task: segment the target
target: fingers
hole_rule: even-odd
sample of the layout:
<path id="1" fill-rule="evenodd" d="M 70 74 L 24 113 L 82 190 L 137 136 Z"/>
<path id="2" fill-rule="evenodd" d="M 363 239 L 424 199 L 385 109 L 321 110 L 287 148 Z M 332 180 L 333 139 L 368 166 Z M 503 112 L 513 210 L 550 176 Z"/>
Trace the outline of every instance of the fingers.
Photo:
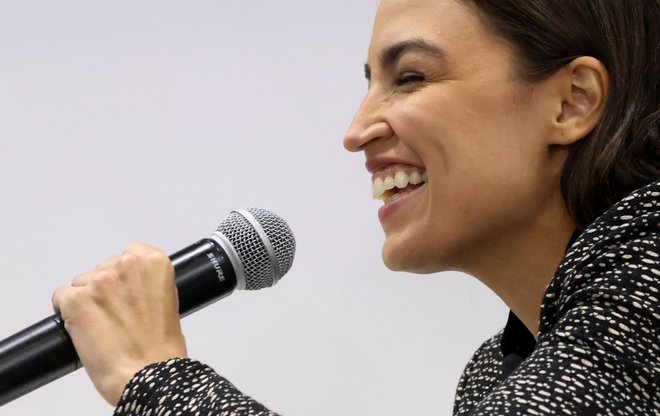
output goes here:
<path id="1" fill-rule="evenodd" d="M 110 268 L 112 267 L 119 261 L 120 257 L 118 255 L 116 256 L 112 256 L 97 265 L 95 269 L 97 270 Z"/>
<path id="2" fill-rule="evenodd" d="M 80 287 L 88 285 L 99 276 L 99 271 L 110 270 L 125 270 L 129 272 L 121 274 L 131 275 L 130 272 L 139 267 L 146 267 L 155 268 L 160 264 L 161 269 L 168 274 L 173 274 L 173 270 L 167 270 L 172 268 L 170 260 L 162 251 L 155 247 L 142 243 L 132 243 L 119 255 L 110 257 L 97 265 L 94 269 L 76 276 L 71 282 L 71 286 Z"/>
<path id="3" fill-rule="evenodd" d="M 124 250 L 121 255 L 112 256 L 97 265 L 95 270 L 109 269 L 115 267 L 119 264 L 124 263 L 129 263 L 135 260 L 135 257 L 146 259 L 155 258 L 162 258 L 166 257 L 162 251 L 155 247 L 144 243 L 135 242 L 128 245 Z"/>
<path id="4" fill-rule="evenodd" d="M 52 297 L 52 303 L 54 312 L 60 314 L 65 324 L 65 328 L 68 330 L 70 325 L 74 323 L 71 317 L 80 316 L 81 311 L 85 311 L 85 305 L 89 304 L 90 300 L 94 299 L 94 294 L 85 287 L 63 286 L 54 290 Z"/>
<path id="5" fill-rule="evenodd" d="M 57 288 L 53 293 L 52 301 L 54 309 L 60 313 L 82 363 L 98 390 L 109 403 L 115 403 L 125 385 L 134 373 L 148 364 L 170 358 L 186 356 L 185 340 L 179 323 L 178 302 L 173 266 L 169 258 L 155 247 L 140 243 L 132 243 L 121 254 L 109 258 L 94 268 L 75 277 L 70 286 Z"/>
<path id="6" fill-rule="evenodd" d="M 106 270 L 110 270 L 114 268 L 120 261 L 120 256 L 112 256 L 97 265 L 94 269 L 80 274 L 74 277 L 71 283 L 71 286 L 76 287 L 81 287 L 89 285 L 93 281 L 97 275 L 99 271 Z"/>
<path id="7" fill-rule="evenodd" d="M 62 304 L 69 305 L 71 296 L 80 296 L 79 290 L 90 285 L 95 293 L 107 296 L 113 294 L 117 295 L 117 289 L 112 286 L 117 286 L 129 279 L 133 279 L 132 285 L 141 285 L 134 279 L 141 278 L 146 279 L 156 276 L 173 282 L 174 272 L 170 259 L 158 248 L 142 243 L 132 243 L 119 255 L 110 257 L 99 264 L 93 269 L 80 274 L 73 278 L 70 286 L 60 287 L 53 292 L 52 301 L 53 307 L 56 312 L 61 312 Z M 143 282 L 148 285 L 151 282 Z"/>
<path id="8" fill-rule="evenodd" d="M 53 309 L 55 313 L 61 313 L 61 306 L 64 301 L 64 299 L 68 294 L 72 287 L 60 287 L 55 289 L 52 296 L 52 301 Z"/>

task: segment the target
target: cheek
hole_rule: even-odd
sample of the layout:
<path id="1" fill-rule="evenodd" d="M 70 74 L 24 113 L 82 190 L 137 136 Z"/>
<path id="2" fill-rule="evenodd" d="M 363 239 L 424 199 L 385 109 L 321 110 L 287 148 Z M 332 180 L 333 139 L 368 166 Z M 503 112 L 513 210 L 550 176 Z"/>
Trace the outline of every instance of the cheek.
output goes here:
<path id="1" fill-rule="evenodd" d="M 413 214 L 406 218 L 406 223 L 387 232 L 382 254 L 385 264 L 393 270 L 403 270 L 419 273 L 461 269 L 461 254 L 476 247 L 491 236 L 501 234 L 503 229 L 528 220 L 542 186 L 543 171 L 540 167 L 543 150 L 539 133 L 525 111 L 517 109 L 508 101 L 474 93 L 475 100 L 462 99 L 459 95 L 450 105 L 451 96 L 439 95 L 425 100 L 420 90 L 420 97 L 411 98 L 398 109 L 395 129 L 400 140 L 424 162 L 429 176 L 428 191 L 425 199 Z"/>
<path id="2" fill-rule="evenodd" d="M 476 192 L 488 192 L 496 191 L 500 185 L 506 188 L 507 184 L 535 176 L 535 171 L 539 158 L 545 150 L 536 123 L 533 119 L 533 113 L 517 105 L 509 94 L 484 94 L 480 95 L 475 93 L 473 100 L 457 100 L 456 105 L 446 111 L 443 117 L 444 122 L 441 127 L 444 133 L 445 163 L 444 180 L 457 192 L 460 187 L 469 188 Z"/>
<path id="3" fill-rule="evenodd" d="M 490 165 L 489 158 L 494 161 L 519 160 L 524 156 L 531 142 L 526 132 L 525 121 L 526 115 L 516 103 L 512 93 L 474 91 L 457 84 L 438 84 L 416 92 L 393 104 L 390 121 L 397 136 L 408 148 L 422 159 L 428 169 L 438 171 L 438 174 L 444 175 L 456 169 L 464 173 L 468 164 L 478 168 L 485 163 Z"/>
<path id="4" fill-rule="evenodd" d="M 444 164 L 449 135 L 447 129 L 447 118 L 445 114 L 445 97 L 437 95 L 423 94 L 423 90 L 416 95 L 411 95 L 408 99 L 397 102 L 393 107 L 390 121 L 398 139 L 404 147 L 421 159 L 427 169 L 436 166 Z"/>

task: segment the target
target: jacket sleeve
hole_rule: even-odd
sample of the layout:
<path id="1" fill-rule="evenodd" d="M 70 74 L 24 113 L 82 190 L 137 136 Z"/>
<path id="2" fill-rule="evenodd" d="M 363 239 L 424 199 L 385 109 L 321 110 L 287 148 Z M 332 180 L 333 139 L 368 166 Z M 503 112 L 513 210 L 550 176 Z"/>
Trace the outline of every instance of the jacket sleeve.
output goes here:
<path id="1" fill-rule="evenodd" d="M 254 400 L 243 394 L 228 381 L 219 375 L 211 368 L 197 361 L 189 359 L 174 359 L 150 365 L 137 373 L 125 388 L 113 416 L 149 416 L 164 415 L 175 416 L 202 415 L 237 416 L 241 415 L 278 416 Z"/>

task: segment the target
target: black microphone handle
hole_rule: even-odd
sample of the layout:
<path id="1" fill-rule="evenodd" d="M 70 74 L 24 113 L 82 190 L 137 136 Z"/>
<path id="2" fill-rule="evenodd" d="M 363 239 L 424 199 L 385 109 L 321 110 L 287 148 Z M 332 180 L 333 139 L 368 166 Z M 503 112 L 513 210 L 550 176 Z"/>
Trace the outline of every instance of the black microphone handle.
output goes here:
<path id="1" fill-rule="evenodd" d="M 71 340 L 64 328 L 64 324 L 59 314 L 55 314 L 5 339 L 0 342 L 0 406 L 78 369 L 81 365 Z M 215 240 L 209 238 L 201 240 L 177 252 L 170 256 L 175 272 L 179 301 L 179 313 L 182 318 L 232 293 L 236 285 L 236 277 L 227 254 Z"/>

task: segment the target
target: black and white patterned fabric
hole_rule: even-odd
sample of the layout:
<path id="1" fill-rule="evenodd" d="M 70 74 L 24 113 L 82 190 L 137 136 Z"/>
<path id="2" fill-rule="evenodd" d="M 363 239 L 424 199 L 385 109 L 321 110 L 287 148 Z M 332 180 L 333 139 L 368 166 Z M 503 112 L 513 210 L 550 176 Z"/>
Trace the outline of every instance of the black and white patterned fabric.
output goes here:
<path id="1" fill-rule="evenodd" d="M 585 230 L 570 246 L 546 292 L 541 310 L 538 343 L 529 347 L 531 336 L 514 317 L 510 319 L 505 329 L 483 344 L 466 367 L 458 386 L 453 415 L 551 415 L 660 416 L 659 376 L 660 369 L 660 182 L 656 182 L 636 191 L 612 207 Z"/>
<path id="2" fill-rule="evenodd" d="M 189 359 L 174 359 L 148 366 L 135 375 L 133 379 L 126 387 L 114 412 L 114 416 L 202 416 L 219 415 L 223 416 L 242 415 L 277 416 L 256 401 L 244 395 L 229 382 L 207 366 L 197 361 Z"/>
<path id="3" fill-rule="evenodd" d="M 660 181 L 640 189 L 618 203 L 600 217 L 571 244 L 546 292 L 541 310 L 538 343 L 515 316 L 511 315 L 505 329 L 484 343 L 468 364 L 460 380 L 455 401 L 454 415 L 547 415 L 660 416 L 659 378 L 660 370 L 660 226 Z M 140 371 L 127 386 L 115 411 L 115 416 L 198 415 L 276 415 L 260 404 L 242 393 L 207 366 L 191 359 L 175 359 L 151 365 Z"/>

